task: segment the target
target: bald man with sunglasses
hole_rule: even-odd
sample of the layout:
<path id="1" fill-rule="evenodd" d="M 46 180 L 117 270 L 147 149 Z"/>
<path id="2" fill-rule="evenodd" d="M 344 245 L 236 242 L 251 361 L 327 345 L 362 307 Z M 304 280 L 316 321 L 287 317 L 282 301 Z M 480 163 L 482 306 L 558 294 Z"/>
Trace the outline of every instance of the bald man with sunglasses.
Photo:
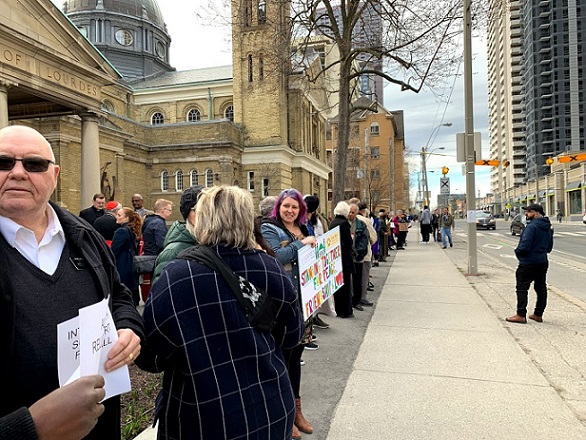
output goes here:
<path id="1" fill-rule="evenodd" d="M 108 372 L 129 363 L 138 356 L 143 335 L 142 320 L 133 305 L 130 292 L 120 281 L 112 255 L 101 236 L 85 222 L 49 201 L 57 183 L 59 169 L 49 143 L 40 133 L 30 127 L 14 125 L 0 129 L 0 354 L 0 440 L 17 439 L 120 439 L 120 409 L 118 396 L 101 402 L 105 396 L 104 379 L 100 376 L 86 376 L 59 389 L 57 362 L 57 325 L 77 315 L 79 309 L 108 298 L 119 338 L 110 352 L 105 367 Z"/>

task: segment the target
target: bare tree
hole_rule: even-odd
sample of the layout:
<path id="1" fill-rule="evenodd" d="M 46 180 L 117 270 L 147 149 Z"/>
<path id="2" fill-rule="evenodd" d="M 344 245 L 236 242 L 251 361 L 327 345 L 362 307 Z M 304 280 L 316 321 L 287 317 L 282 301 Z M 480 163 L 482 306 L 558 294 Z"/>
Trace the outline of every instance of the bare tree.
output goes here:
<path id="1" fill-rule="evenodd" d="M 329 71 L 335 69 L 338 75 L 338 86 L 336 92 L 339 96 L 338 118 L 338 133 L 334 165 L 333 188 L 333 206 L 345 197 L 348 146 L 350 142 L 350 118 L 353 112 L 364 109 L 353 105 L 359 97 L 359 92 L 355 86 L 359 78 L 366 75 L 381 77 L 387 82 L 398 85 L 401 91 L 420 92 L 425 85 L 433 84 L 445 79 L 445 74 L 460 57 L 459 39 L 462 29 L 462 0 L 272 0 L 282 3 L 285 8 L 290 10 L 291 39 L 297 48 L 297 54 L 305 52 L 314 56 L 315 52 L 302 50 L 312 46 L 312 40 L 317 36 L 328 36 L 337 48 L 339 55 L 317 72 L 308 69 L 306 74 L 314 76 L 309 81 L 316 82 L 321 77 L 329 75 Z M 382 24 L 381 38 L 361 40 L 360 45 L 357 38 L 358 30 L 368 27 L 375 19 Z M 230 4 L 228 0 L 208 3 L 207 15 L 226 16 L 225 11 Z M 373 64 L 359 60 L 381 60 L 376 69 Z"/>

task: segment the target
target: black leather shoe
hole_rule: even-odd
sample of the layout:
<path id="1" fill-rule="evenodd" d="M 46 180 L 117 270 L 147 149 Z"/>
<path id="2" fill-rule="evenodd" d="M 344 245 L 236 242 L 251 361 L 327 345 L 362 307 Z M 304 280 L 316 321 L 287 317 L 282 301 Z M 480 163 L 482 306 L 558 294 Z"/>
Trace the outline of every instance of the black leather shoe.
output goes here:
<path id="1" fill-rule="evenodd" d="M 360 305 L 365 306 L 373 306 L 373 302 L 367 301 L 369 300 L 361 299 L 360 301 Z"/>
<path id="2" fill-rule="evenodd" d="M 368 286 L 367 291 L 374 291 L 374 288 L 370 287 L 369 288 Z"/>
<path id="3" fill-rule="evenodd" d="M 357 304 L 352 306 L 354 307 L 352 308 L 355 308 L 357 310 L 362 311 L 364 310 L 362 306 L 363 305 Z"/>

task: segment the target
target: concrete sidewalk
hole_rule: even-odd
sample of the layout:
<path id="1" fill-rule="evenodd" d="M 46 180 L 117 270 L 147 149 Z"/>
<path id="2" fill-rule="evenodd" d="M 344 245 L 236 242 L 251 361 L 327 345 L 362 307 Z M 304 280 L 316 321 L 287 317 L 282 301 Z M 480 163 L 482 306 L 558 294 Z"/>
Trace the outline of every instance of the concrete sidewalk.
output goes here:
<path id="1" fill-rule="evenodd" d="M 504 321 L 491 310 L 448 255 L 457 248 L 443 250 L 436 244 L 422 245 L 411 240 L 407 250 L 398 253 L 390 270 L 343 395 L 336 409 L 327 438 L 331 440 L 397 440 L 530 439 L 586 439 L 586 428 L 515 340 Z"/>

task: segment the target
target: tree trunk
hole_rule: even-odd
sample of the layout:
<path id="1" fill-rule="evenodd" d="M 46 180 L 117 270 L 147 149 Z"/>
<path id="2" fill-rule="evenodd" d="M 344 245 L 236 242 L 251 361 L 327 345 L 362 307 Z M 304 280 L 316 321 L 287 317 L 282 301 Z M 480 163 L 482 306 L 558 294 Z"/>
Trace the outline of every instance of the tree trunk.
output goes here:
<path id="1" fill-rule="evenodd" d="M 339 92 L 338 136 L 337 141 L 337 150 L 334 155 L 333 193 L 332 208 L 339 202 L 345 199 L 345 192 L 347 159 L 350 131 L 350 82 L 349 80 L 351 64 L 341 50 L 340 57 L 342 60 L 340 67 Z"/>

